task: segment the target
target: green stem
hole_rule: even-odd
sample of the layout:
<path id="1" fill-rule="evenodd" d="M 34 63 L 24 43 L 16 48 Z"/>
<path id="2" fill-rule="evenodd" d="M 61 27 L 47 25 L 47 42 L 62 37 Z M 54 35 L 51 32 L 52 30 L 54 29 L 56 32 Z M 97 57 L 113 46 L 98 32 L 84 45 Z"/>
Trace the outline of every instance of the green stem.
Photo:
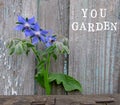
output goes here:
<path id="1" fill-rule="evenodd" d="M 48 95 L 50 95 L 51 91 L 51 88 L 49 82 L 49 78 L 48 80 L 49 76 L 49 72 L 50 62 L 50 55 L 48 54 L 46 68 L 44 74 L 44 80 L 46 93 Z"/>
<path id="2" fill-rule="evenodd" d="M 32 50 L 34 53 L 38 62 L 40 62 L 40 58 L 35 48 L 32 47 Z"/>
<path id="3" fill-rule="evenodd" d="M 43 76 L 44 74 L 44 82 L 45 90 L 47 95 L 50 95 L 51 91 L 51 88 L 49 82 L 49 74 L 50 60 L 50 55 L 48 53 L 46 66 L 45 68 Z M 32 47 L 32 50 L 34 53 L 38 62 L 40 62 L 40 58 L 35 48 Z"/>

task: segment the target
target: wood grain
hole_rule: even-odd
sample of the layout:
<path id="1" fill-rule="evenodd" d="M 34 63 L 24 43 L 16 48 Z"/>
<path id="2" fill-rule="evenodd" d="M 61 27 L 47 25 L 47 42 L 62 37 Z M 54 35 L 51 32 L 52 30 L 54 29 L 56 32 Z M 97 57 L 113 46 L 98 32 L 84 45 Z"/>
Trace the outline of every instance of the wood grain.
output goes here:
<path id="1" fill-rule="evenodd" d="M 0 104 L 3 105 L 105 105 L 105 102 L 108 105 L 118 105 L 120 104 L 119 97 L 120 99 L 120 95 L 118 94 L 114 95 L 110 95 L 112 96 L 106 95 L 93 95 L 95 96 L 91 95 L 87 96 L 81 95 L 59 95 L 43 96 L 0 96 Z"/>
<path id="2" fill-rule="evenodd" d="M 69 74 L 71 75 L 80 81 L 82 85 L 84 90 L 83 94 L 98 94 L 117 93 L 120 87 L 119 85 L 118 87 L 120 76 L 119 78 L 120 72 L 120 67 L 119 63 L 120 59 L 120 50 L 119 41 L 120 43 L 119 30 L 120 26 L 119 25 L 120 20 L 118 19 L 119 17 L 119 7 L 120 3 L 119 0 L 100 0 L 102 1 L 95 0 L 89 1 L 91 0 L 78 0 L 75 2 L 74 0 L 70 0 L 70 25 L 69 30 L 70 28 L 69 37 L 70 54 L 69 59 Z M 106 31 L 96 32 L 78 31 L 74 32 L 71 28 L 72 23 L 76 21 L 80 23 L 85 22 L 86 24 L 89 22 L 93 23 L 107 21 L 116 22 L 118 23 L 118 27 L 117 31 Z M 90 14 L 87 18 L 83 18 L 81 10 L 83 8 L 89 8 L 88 13 L 90 13 L 90 9 L 95 9 L 99 12 L 99 8 L 106 8 L 107 10 L 107 15 L 105 18 L 101 18 L 98 14 L 98 17 L 94 19 L 90 17 Z"/>
<path id="3" fill-rule="evenodd" d="M 27 17 L 36 16 L 37 14 L 37 7 L 36 9 L 37 0 L 32 1 L 30 0 L 0 0 L 0 39 L 0 95 L 30 95 L 34 94 L 34 68 L 35 70 L 34 58 L 33 54 L 30 54 L 28 57 L 24 55 L 19 56 L 13 55 L 15 56 L 9 56 L 8 52 L 6 48 L 6 43 L 10 40 L 14 38 L 25 38 L 23 34 L 20 33 L 22 32 L 17 32 L 14 30 L 16 21 L 17 21 L 17 15 L 21 15 L 25 17 Z"/>

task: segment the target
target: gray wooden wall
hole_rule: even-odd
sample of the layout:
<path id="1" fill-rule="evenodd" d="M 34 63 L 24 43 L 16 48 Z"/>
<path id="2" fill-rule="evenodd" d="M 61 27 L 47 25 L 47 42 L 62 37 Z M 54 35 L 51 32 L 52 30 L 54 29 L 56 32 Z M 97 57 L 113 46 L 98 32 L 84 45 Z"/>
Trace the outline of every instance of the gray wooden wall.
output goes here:
<path id="1" fill-rule="evenodd" d="M 35 90 L 39 94 L 44 94 L 44 90 L 34 84 L 34 71 L 35 67 L 34 58 L 33 54 L 30 54 L 28 58 L 24 55 L 19 56 L 9 56 L 5 47 L 7 40 L 17 37 L 24 38 L 24 35 L 18 32 L 14 31 L 15 23 L 17 19 L 17 15 L 27 16 L 30 17 L 35 16 L 38 20 L 42 28 L 51 29 L 55 32 L 54 33 L 59 35 L 59 37 L 65 36 L 69 38 L 69 42 L 70 54 L 68 61 L 69 63 L 68 68 L 64 68 L 64 62 L 65 58 L 64 56 L 60 56 L 56 63 L 52 63 L 51 71 L 58 72 L 67 72 L 64 70 L 68 70 L 68 74 L 71 75 L 77 79 L 83 84 L 84 94 L 92 94 L 119 93 L 120 91 L 120 50 L 120 33 L 119 29 L 120 13 L 120 0 L 62 0 L 0 0 L 0 59 L 0 94 L 3 95 L 15 95 L 13 94 L 20 95 L 30 95 L 35 93 Z M 94 23 L 98 21 L 102 22 L 106 20 L 114 22 L 118 22 L 118 28 L 116 32 L 113 31 L 109 31 L 89 33 L 85 31 L 78 31 L 74 32 L 71 27 L 71 26 L 74 21 L 83 22 L 81 21 L 88 22 L 92 22 Z M 107 8 L 107 17 L 103 19 L 99 17 L 95 19 L 89 17 L 86 19 L 83 18 L 81 12 L 81 8 L 87 8 L 91 9 L 94 8 L 98 10 L 100 8 Z M 60 86 L 53 86 L 53 94 L 65 94 L 65 93 Z"/>

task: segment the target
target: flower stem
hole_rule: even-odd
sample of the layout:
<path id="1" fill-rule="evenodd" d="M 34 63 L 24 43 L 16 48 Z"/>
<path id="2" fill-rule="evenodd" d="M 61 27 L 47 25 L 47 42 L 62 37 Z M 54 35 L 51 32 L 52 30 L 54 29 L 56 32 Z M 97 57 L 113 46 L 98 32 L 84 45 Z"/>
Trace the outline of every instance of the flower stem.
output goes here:
<path id="1" fill-rule="evenodd" d="M 34 53 L 38 62 L 40 62 L 40 58 L 35 48 L 32 47 L 32 50 Z"/>
<path id="2" fill-rule="evenodd" d="M 46 68 L 44 74 L 44 78 L 45 86 L 46 94 L 49 95 L 50 95 L 51 91 L 51 87 L 50 86 L 48 76 L 49 78 L 49 73 L 50 61 L 50 55 L 48 54 Z"/>
<path id="3" fill-rule="evenodd" d="M 49 82 L 49 74 L 50 60 L 50 54 L 48 54 L 46 64 L 44 71 L 44 75 L 43 73 L 44 77 L 44 82 L 45 90 L 47 95 L 50 95 L 51 91 L 51 88 Z M 38 62 L 39 64 L 40 62 L 41 61 L 38 53 L 35 48 L 32 48 L 32 50 L 35 55 Z"/>

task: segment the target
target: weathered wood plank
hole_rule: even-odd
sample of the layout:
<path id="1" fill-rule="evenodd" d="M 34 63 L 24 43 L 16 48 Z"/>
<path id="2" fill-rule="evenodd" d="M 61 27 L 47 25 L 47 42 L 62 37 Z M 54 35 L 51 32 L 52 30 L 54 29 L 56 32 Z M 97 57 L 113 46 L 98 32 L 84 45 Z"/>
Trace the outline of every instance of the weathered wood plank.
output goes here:
<path id="1" fill-rule="evenodd" d="M 68 9 L 69 4 L 69 0 L 40 0 L 38 4 L 39 4 L 38 13 L 38 19 L 40 23 L 40 26 L 45 29 L 50 30 L 52 30 L 55 35 L 56 33 L 57 37 L 61 37 L 64 36 L 68 37 L 69 23 L 69 7 Z M 59 73 L 64 72 L 64 58 L 63 56 L 59 56 L 57 61 L 56 62 L 54 61 L 51 62 L 52 66 L 51 68 L 51 72 L 57 72 Z M 64 91 L 62 91 L 62 87 L 60 86 L 53 85 L 55 86 L 53 86 L 53 90 L 52 94 L 64 94 Z M 40 94 L 44 94 L 44 92 L 40 92 Z M 40 88 L 39 90 L 41 90 Z"/>
<path id="2" fill-rule="evenodd" d="M 120 99 L 120 95 L 118 94 L 116 95 L 93 95 L 95 96 L 91 95 L 87 96 L 81 95 L 58 95 L 54 96 L 56 95 L 48 96 L 0 96 L 0 104 L 3 105 L 105 105 L 106 102 L 107 104 L 108 105 L 118 105 L 120 104 L 119 99 Z"/>
<path id="3" fill-rule="evenodd" d="M 1 96 L 0 99 L 0 104 L 3 105 L 54 105 L 54 98 L 50 97 L 46 97 L 48 96 L 44 97 L 42 97 L 38 96 L 40 97 L 36 96 Z"/>
<path id="4" fill-rule="evenodd" d="M 0 39 L 0 94 L 3 95 L 30 95 L 34 94 L 34 68 L 34 58 L 33 54 L 30 54 L 27 58 L 25 55 L 17 56 L 9 56 L 7 50 L 5 46 L 6 46 L 7 41 L 12 39 L 13 38 L 26 38 L 20 33 L 22 32 L 18 33 L 14 30 L 15 24 L 15 23 L 17 20 L 17 15 L 28 16 L 26 17 L 36 16 L 37 14 L 37 2 L 36 2 L 37 0 L 32 1 L 30 0 L 0 0 Z"/>
<path id="5" fill-rule="evenodd" d="M 118 86 L 120 78 L 119 79 L 120 71 L 120 63 L 119 65 L 120 57 L 120 52 L 119 41 L 120 43 L 119 32 L 120 27 L 119 24 L 120 20 L 118 19 L 120 3 L 119 0 L 100 0 L 102 1 L 94 0 L 91 1 L 87 0 L 77 0 L 75 3 L 75 0 L 70 0 L 70 22 L 69 43 L 71 54 L 70 52 L 69 61 L 69 74 L 73 76 L 81 82 L 84 90 L 84 94 L 92 94 L 117 93 L 120 86 Z M 86 25 L 88 22 L 93 23 L 99 22 L 103 22 L 105 21 L 109 21 L 118 23 L 117 31 L 104 31 L 94 32 L 80 31 L 76 31 L 76 32 L 72 30 L 71 26 L 73 22 L 79 22 L 80 24 L 84 21 Z M 90 17 L 90 10 L 95 8 L 98 12 L 100 8 L 106 8 L 107 10 L 107 15 L 105 18 L 101 18 L 99 14 L 98 17 L 94 19 Z M 82 8 L 88 8 L 88 17 L 83 19 L 83 15 L 81 11 Z"/>
<path id="6" fill-rule="evenodd" d="M 114 68 L 115 70 L 113 75 L 114 77 L 114 82 L 113 80 L 114 88 L 113 86 L 114 93 L 120 93 L 120 42 L 119 38 L 120 40 L 120 35 L 117 35 L 117 42 L 116 47 L 117 45 L 115 55 L 115 64 Z M 120 0 L 119 2 L 118 0 L 117 5 L 116 7 L 118 12 L 116 14 L 119 20 L 119 25 L 120 23 L 120 11 L 119 13 L 120 9 Z M 120 33 L 120 26 L 118 29 L 118 33 Z M 117 91 L 117 89 L 118 89 L 118 90 Z"/>

